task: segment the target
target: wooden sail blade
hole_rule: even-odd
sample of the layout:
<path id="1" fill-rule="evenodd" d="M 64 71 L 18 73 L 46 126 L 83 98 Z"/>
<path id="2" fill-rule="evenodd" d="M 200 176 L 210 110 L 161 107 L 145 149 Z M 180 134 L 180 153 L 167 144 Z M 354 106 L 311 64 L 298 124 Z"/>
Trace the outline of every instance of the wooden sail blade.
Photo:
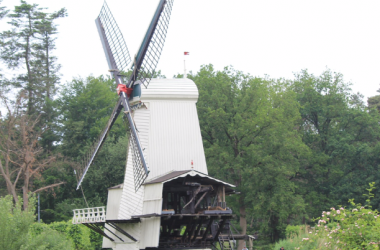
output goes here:
<path id="1" fill-rule="evenodd" d="M 122 97 L 121 97 L 115 107 L 107 124 L 105 128 L 98 139 L 94 144 L 90 151 L 90 153 L 85 158 L 84 162 L 85 166 L 78 183 L 77 186 L 76 190 L 78 190 L 89 168 L 93 163 L 96 157 L 107 137 L 109 132 L 117 118 L 123 106 L 121 105 L 122 101 Z"/>
<path id="2" fill-rule="evenodd" d="M 143 162 L 145 162 L 144 157 L 145 156 L 141 156 L 138 149 L 138 144 L 140 144 L 139 138 L 134 136 L 132 132 L 130 136 L 130 141 L 132 148 L 132 161 L 133 169 L 134 181 L 135 191 L 136 193 L 148 176 L 149 172 L 149 170 L 143 166 Z"/>
<path id="3" fill-rule="evenodd" d="M 130 138 L 130 142 L 132 154 L 132 159 L 134 172 L 135 188 L 136 193 L 149 174 L 149 170 L 145 160 L 141 143 L 138 136 L 136 127 L 131 114 L 131 109 L 126 95 L 123 91 L 121 94 L 122 102 L 123 107 L 124 105 L 124 113 L 127 118 L 131 133 Z"/>
<path id="4" fill-rule="evenodd" d="M 166 36 L 171 14 L 173 4 L 173 0 L 160 0 L 160 1 L 140 47 L 132 67 L 133 72 L 128 83 L 128 87 L 131 88 L 134 82 L 138 80 L 146 87 L 148 86 L 150 81 L 154 74 L 165 42 Z"/>
<path id="5" fill-rule="evenodd" d="M 103 47 L 109 67 L 115 79 L 118 84 L 123 82 L 119 82 L 119 76 L 118 78 L 119 71 L 125 71 L 131 62 L 130 55 L 123 36 L 106 2 L 105 1 L 98 17 L 95 21 L 97 26 L 100 38 L 102 42 Z"/>

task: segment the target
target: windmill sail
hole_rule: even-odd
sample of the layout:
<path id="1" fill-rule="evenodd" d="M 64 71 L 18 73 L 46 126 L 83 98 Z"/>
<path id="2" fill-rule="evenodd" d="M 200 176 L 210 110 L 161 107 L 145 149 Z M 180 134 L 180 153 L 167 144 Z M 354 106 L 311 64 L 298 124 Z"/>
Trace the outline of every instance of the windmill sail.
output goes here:
<path id="1" fill-rule="evenodd" d="M 131 62 L 130 55 L 123 36 L 106 2 L 104 2 L 103 6 L 97 19 L 95 20 L 102 43 L 109 67 L 110 70 L 115 70 L 122 71 L 126 70 L 128 66 Z"/>
<path id="2" fill-rule="evenodd" d="M 127 87 L 133 90 L 135 81 L 140 81 L 146 88 L 155 72 L 156 67 L 162 51 L 165 40 L 173 3 L 173 0 L 160 0 L 158 6 L 151 22 L 132 66 L 132 73 L 125 87 L 123 79 L 119 72 L 126 69 L 131 61 L 128 50 L 123 37 L 105 1 L 97 20 L 95 20 L 110 70 L 117 84 L 123 88 Z M 132 158 L 134 174 L 135 188 L 136 192 L 150 173 L 146 163 L 136 127 L 131 114 L 131 109 L 127 92 L 121 91 L 119 100 L 104 131 L 86 159 L 83 173 L 78 183 L 77 190 L 80 186 L 85 176 L 106 138 L 114 122 L 117 118 L 122 107 L 124 107 L 124 112 L 128 119 L 131 134 L 130 137 L 130 143 L 132 147 Z"/>
<path id="3" fill-rule="evenodd" d="M 173 5 L 173 0 L 161 0 L 146 33 L 136 57 L 133 66 L 132 64 L 133 73 L 130 79 L 128 86 L 132 86 L 132 82 L 139 80 L 146 87 L 148 86 L 150 81 L 154 74 L 164 45 Z"/>
<path id="4" fill-rule="evenodd" d="M 84 164 L 85 164 L 84 169 L 82 173 L 76 188 L 78 190 L 89 168 L 92 164 L 94 161 L 96 156 L 100 150 L 107 137 L 110 130 L 117 118 L 120 112 L 122 107 L 121 104 L 121 99 L 119 99 L 118 103 L 117 103 L 105 128 L 102 132 L 98 139 L 99 140 L 96 140 L 87 157 L 85 157 Z"/>

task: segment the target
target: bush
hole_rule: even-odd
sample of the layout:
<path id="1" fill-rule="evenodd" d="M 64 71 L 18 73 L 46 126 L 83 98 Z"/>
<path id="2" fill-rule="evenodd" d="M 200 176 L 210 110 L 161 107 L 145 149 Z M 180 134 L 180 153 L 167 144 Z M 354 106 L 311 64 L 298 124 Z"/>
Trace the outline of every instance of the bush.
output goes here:
<path id="1" fill-rule="evenodd" d="M 14 204 L 12 196 L 0 197 L 0 249 L 15 250 L 37 249 L 38 250 L 64 250 L 75 249 L 88 250 L 101 249 L 102 237 L 83 225 L 74 225 L 69 221 L 55 222 L 48 224 L 35 222 L 35 200 L 32 196 L 29 201 L 30 208 L 26 211 L 22 211 L 22 200 L 20 197 L 18 202 Z"/>
<path id="2" fill-rule="evenodd" d="M 36 231 L 30 230 L 29 231 L 27 244 L 22 246 L 20 250 L 27 250 L 31 249 L 40 250 L 69 250 L 74 249 L 73 244 L 69 239 L 67 239 L 65 235 L 59 232 L 52 229 L 47 225 L 42 223 L 35 223 L 34 226 L 29 229 L 32 229 L 32 228 Z M 39 232 L 36 235 L 35 232 Z"/>
<path id="3" fill-rule="evenodd" d="M 4 197 L 0 197 L 0 249 L 8 249 L 6 250 L 20 249 L 21 246 L 27 243 L 28 239 L 28 230 L 30 226 L 34 221 L 35 218 L 34 213 L 34 209 L 35 199 L 30 199 L 29 203 L 29 207 L 28 211 L 22 211 L 22 199 L 19 198 L 19 202 L 14 204 L 11 196 L 8 195 Z"/>
<path id="4" fill-rule="evenodd" d="M 274 249 L 279 249 L 282 245 L 286 249 L 349 249 L 353 250 L 358 249 L 380 249 L 380 217 L 379 212 L 371 209 L 370 201 L 373 196 L 372 191 L 374 188 L 375 183 L 370 183 L 370 188 L 368 189 L 368 194 L 365 193 L 367 205 L 355 204 L 353 200 L 349 200 L 352 207 L 351 209 L 347 209 L 340 206 L 336 210 L 333 206 L 329 211 L 323 211 L 321 217 L 317 219 L 318 223 L 316 227 L 297 234 L 292 234 L 287 240 L 279 242 Z"/>
<path id="5" fill-rule="evenodd" d="M 308 225 L 301 225 L 295 226 L 289 225 L 286 229 L 287 239 L 279 241 L 275 246 L 274 249 L 278 250 L 283 246 L 285 250 L 292 249 L 302 249 L 306 250 L 319 249 L 323 248 L 326 241 L 325 237 L 320 235 L 316 237 L 315 233 L 315 228 L 312 228 Z M 307 244 L 304 243 L 307 241 Z"/>

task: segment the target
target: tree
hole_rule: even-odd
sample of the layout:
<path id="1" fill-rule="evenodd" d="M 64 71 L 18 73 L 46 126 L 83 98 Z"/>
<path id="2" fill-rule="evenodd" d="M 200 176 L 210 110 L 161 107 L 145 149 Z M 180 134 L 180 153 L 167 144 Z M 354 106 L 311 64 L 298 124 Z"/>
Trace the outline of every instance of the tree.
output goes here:
<path id="1" fill-rule="evenodd" d="M 8 12 L 8 11 L 5 6 L 1 7 L 0 8 L 0 20 L 5 17 Z M 1 4 L 3 0 L 0 0 L 0 4 Z"/>
<path id="2" fill-rule="evenodd" d="M 56 160 L 55 156 L 40 158 L 40 156 L 43 152 L 42 148 L 39 144 L 39 139 L 46 130 L 46 127 L 40 129 L 36 127 L 40 117 L 34 118 L 24 112 L 22 108 L 23 104 L 26 100 L 25 96 L 21 93 L 12 108 L 5 97 L 0 97 L 4 105 L 7 109 L 6 117 L 2 117 L 0 129 L 0 170 L 1 176 L 5 179 L 7 187 L 8 193 L 13 196 L 15 202 L 18 202 L 18 196 L 17 191 L 18 185 L 22 182 L 21 186 L 23 195 L 23 205 L 24 209 L 28 209 L 29 192 L 33 190 L 32 182 L 36 178 L 40 176 L 42 171 L 53 166 L 52 163 Z M 45 186 L 33 191 L 34 193 L 61 185 L 65 182 L 60 182 Z"/>
<path id="3" fill-rule="evenodd" d="M 369 97 L 367 101 L 368 107 L 369 109 L 376 108 L 380 113 L 380 95 L 376 95 L 372 97 Z M 380 93 L 380 89 L 376 92 Z"/>
<path id="4" fill-rule="evenodd" d="M 302 166 L 296 178 L 300 186 L 298 192 L 303 195 L 308 205 L 307 210 L 310 217 L 317 217 L 319 212 L 327 209 L 336 204 L 343 204 L 352 197 L 359 201 L 363 199 L 361 195 L 365 189 L 367 183 L 375 181 L 379 177 L 378 173 L 380 129 L 378 125 L 380 118 L 378 112 L 368 111 L 363 102 L 360 95 L 351 93 L 350 84 L 345 82 L 341 74 L 326 70 L 319 76 L 315 76 L 304 70 L 297 74 L 292 87 L 297 94 L 297 99 L 300 104 L 300 111 L 302 118 L 300 129 L 304 143 L 309 147 L 312 153 L 308 160 L 302 162 Z"/>
<path id="5" fill-rule="evenodd" d="M 39 80 L 43 86 L 40 94 L 42 103 L 42 111 L 41 121 L 46 124 L 51 128 L 43 135 L 43 147 L 49 152 L 51 152 L 53 147 L 53 142 L 58 140 L 59 138 L 53 131 L 53 126 L 57 131 L 55 120 L 57 113 L 55 109 L 54 110 L 53 96 L 56 91 L 56 86 L 60 80 L 58 73 L 61 66 L 57 62 L 57 58 L 51 54 L 55 48 L 55 44 L 57 32 L 57 25 L 54 23 L 55 19 L 67 16 L 66 9 L 62 9 L 52 14 L 45 13 L 41 13 L 40 19 L 35 22 L 38 36 L 35 37 L 41 42 L 34 44 L 36 60 L 36 69 L 38 67 Z"/>
<path id="6" fill-rule="evenodd" d="M 66 220 L 73 215 L 71 209 L 86 206 L 81 191 L 75 191 L 80 171 L 83 167 L 82 160 L 87 152 L 104 128 L 118 99 L 115 89 L 115 85 L 113 79 L 102 77 L 89 77 L 85 79 L 75 79 L 62 88 L 60 97 L 55 100 L 55 104 L 59 109 L 61 128 L 59 132 L 62 138 L 57 149 L 63 156 L 65 160 L 58 167 L 45 170 L 43 176 L 46 183 L 53 184 L 56 179 L 63 179 L 67 182 L 64 187 L 54 191 L 54 196 L 42 197 L 41 206 L 45 208 L 41 216 L 47 222 Z M 123 182 L 126 159 L 126 151 L 128 140 L 126 128 L 121 114 L 114 125 L 96 159 L 82 184 L 84 194 L 89 206 L 98 206 L 105 205 L 107 200 L 107 188 Z"/>
<path id="7" fill-rule="evenodd" d="M 24 67 L 26 72 L 19 74 L 15 80 L 11 83 L 14 88 L 20 88 L 28 92 L 27 113 L 31 115 L 39 112 L 38 107 L 45 107 L 45 97 L 49 99 L 54 88 L 54 84 L 60 80 L 56 74 L 60 66 L 55 64 L 56 58 L 51 56 L 51 52 L 55 47 L 54 41 L 57 29 L 54 20 L 60 17 L 66 16 L 66 10 L 62 9 L 57 12 L 50 14 L 43 12 L 43 8 L 39 8 L 37 4 L 32 5 L 22 0 L 20 5 L 15 7 L 14 12 L 6 16 L 11 19 L 9 23 L 13 28 L 10 30 L 5 31 L 0 34 L 0 42 L 1 48 L 0 53 L 0 57 L 9 69 L 18 69 Z"/>
<path id="8" fill-rule="evenodd" d="M 62 118 L 62 143 L 61 148 L 62 152 L 65 156 L 70 157 L 79 161 L 90 146 L 100 135 L 106 124 L 117 102 L 118 98 L 115 88 L 114 81 L 110 78 L 106 78 L 102 76 L 96 78 L 91 76 L 86 79 L 75 79 L 69 84 L 64 87 L 61 92 L 61 97 L 57 100 L 57 104 L 60 108 L 60 114 Z M 110 132 L 111 137 L 116 138 L 125 134 L 125 127 L 123 126 L 122 119 L 118 119 L 113 126 Z"/>
<path id="9" fill-rule="evenodd" d="M 292 181 L 299 167 L 299 159 L 307 153 L 307 149 L 302 142 L 297 130 L 297 126 L 300 117 L 294 93 L 286 89 L 286 83 L 249 76 L 227 67 L 222 71 L 215 71 L 211 64 L 203 67 L 198 73 L 189 76 L 197 85 L 199 92 L 197 107 L 207 162 L 210 174 L 233 183 L 241 194 L 230 200 L 234 208 L 238 212 L 242 234 L 246 234 L 247 224 L 247 217 L 259 222 L 254 230 L 260 229 L 264 233 L 270 234 L 273 241 L 278 239 L 285 227 L 288 219 L 303 213 L 304 204 L 301 196 L 295 194 L 296 184 Z M 243 248 L 240 243 L 239 248 Z"/>

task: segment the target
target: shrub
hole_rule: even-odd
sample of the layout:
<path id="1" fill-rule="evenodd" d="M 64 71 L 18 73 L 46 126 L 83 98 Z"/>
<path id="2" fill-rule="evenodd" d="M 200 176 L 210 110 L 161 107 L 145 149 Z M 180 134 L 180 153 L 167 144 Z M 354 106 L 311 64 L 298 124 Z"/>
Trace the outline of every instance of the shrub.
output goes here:
<path id="1" fill-rule="evenodd" d="M 379 212 L 371 209 L 370 201 L 373 196 L 372 192 L 375 183 L 370 183 L 370 188 L 368 189 L 368 194 L 365 193 L 367 205 L 355 204 L 354 200 L 349 200 L 352 208 L 348 209 L 341 206 L 337 208 L 332 207 L 329 211 L 323 211 L 321 217 L 317 219 L 318 223 L 316 227 L 302 234 L 300 233 L 297 235 L 294 234 L 285 241 L 280 242 L 276 245 L 276 249 L 278 249 L 283 245 L 285 249 L 341 249 L 349 249 L 353 250 L 358 249 L 380 249 L 380 223 Z"/>
<path id="2" fill-rule="evenodd" d="M 14 204 L 11 196 L 8 195 L 4 197 L 0 197 L 0 249 L 8 249 L 6 250 L 20 249 L 20 247 L 28 241 L 28 230 L 30 226 L 34 221 L 35 218 L 34 213 L 34 209 L 35 199 L 30 199 L 29 203 L 29 207 L 28 211 L 22 211 L 22 200 L 20 197 L 18 202 Z"/>

